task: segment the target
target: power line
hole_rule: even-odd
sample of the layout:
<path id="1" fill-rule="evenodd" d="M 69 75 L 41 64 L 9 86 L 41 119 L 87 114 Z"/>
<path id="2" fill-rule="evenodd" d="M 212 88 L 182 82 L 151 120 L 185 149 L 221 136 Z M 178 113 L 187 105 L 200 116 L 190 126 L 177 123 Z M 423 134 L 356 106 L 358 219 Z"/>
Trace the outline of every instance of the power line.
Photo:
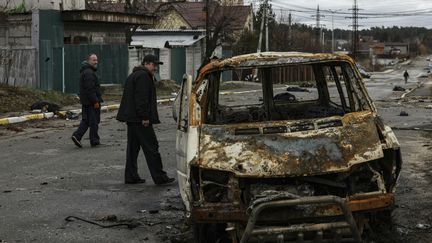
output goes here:
<path id="1" fill-rule="evenodd" d="M 429 9 L 415 10 L 409 10 L 394 12 L 370 12 L 362 11 L 364 12 L 357 14 L 360 16 L 358 17 L 365 16 L 373 16 L 379 18 L 395 17 L 414 16 L 423 15 L 428 16 L 432 16 L 432 8 L 427 8 Z M 278 2 L 277 0 L 272 0 L 274 5 L 278 6 L 282 8 L 297 12 L 310 13 L 314 12 L 317 10 L 311 8 L 282 2 Z M 342 16 L 350 15 L 353 13 L 351 12 L 337 11 L 333 11 L 322 9 L 321 12 L 326 13 L 330 13 L 336 15 L 344 15 Z"/>

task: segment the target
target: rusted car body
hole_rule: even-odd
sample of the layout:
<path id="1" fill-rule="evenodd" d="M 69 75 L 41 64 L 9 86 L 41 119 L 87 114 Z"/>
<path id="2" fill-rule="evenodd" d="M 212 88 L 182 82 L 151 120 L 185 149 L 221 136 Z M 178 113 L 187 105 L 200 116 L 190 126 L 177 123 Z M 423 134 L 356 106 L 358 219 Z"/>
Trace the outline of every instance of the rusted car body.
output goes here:
<path id="1" fill-rule="evenodd" d="M 174 112 L 177 122 L 177 168 L 181 195 L 191 220 L 197 228 L 196 239 L 200 242 L 258 242 L 323 241 L 336 242 L 346 240 L 359 242 L 365 225 L 374 214 L 391 210 L 394 205 L 394 193 L 402 162 L 399 144 L 392 130 L 381 121 L 353 60 L 346 55 L 294 53 L 267 53 L 244 55 L 222 60 L 214 60 L 201 68 L 195 81 L 185 76 L 180 93 L 176 100 Z M 228 107 L 220 104 L 222 99 L 221 91 L 222 73 L 231 70 L 251 70 L 257 74 L 261 87 L 256 96 L 257 104 L 236 104 Z M 306 65 L 314 75 L 316 99 L 303 101 L 289 98 L 279 100 L 275 94 L 275 74 L 279 75 L 278 82 L 284 81 L 280 70 L 289 70 Z M 214 234 L 217 239 L 210 239 L 209 230 L 220 231 Z M 231 97 L 244 96 L 247 92 L 231 93 Z M 282 93 L 279 97 L 293 97 Z"/>

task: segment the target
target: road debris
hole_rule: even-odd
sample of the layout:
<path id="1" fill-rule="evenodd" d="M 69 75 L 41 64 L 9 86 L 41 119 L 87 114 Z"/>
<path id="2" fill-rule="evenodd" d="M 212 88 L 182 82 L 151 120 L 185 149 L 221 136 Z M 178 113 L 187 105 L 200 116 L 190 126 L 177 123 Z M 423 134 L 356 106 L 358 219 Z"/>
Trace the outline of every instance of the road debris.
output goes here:
<path id="1" fill-rule="evenodd" d="M 396 230 L 399 235 L 404 236 L 408 235 L 409 234 L 409 230 L 405 228 L 399 227 L 397 227 Z"/>
<path id="2" fill-rule="evenodd" d="M 311 92 L 308 89 L 295 86 L 288 86 L 286 89 L 286 91 L 297 92 Z"/>
<path id="3" fill-rule="evenodd" d="M 406 91 L 406 89 L 400 86 L 395 86 L 393 89 L 393 91 Z"/>
<path id="4" fill-rule="evenodd" d="M 48 112 L 53 112 L 55 113 L 59 111 L 60 110 L 60 106 L 57 104 L 50 101 L 44 100 L 40 100 L 42 101 L 38 101 L 32 104 L 30 108 L 34 111 L 35 110 L 45 113 Z"/>
<path id="5" fill-rule="evenodd" d="M 107 221 L 114 222 L 118 221 L 117 216 L 115 215 L 104 215 L 106 216 L 102 216 L 98 219 L 96 220 L 99 221 Z"/>
<path id="6" fill-rule="evenodd" d="M 425 230 L 431 228 L 431 225 L 430 224 L 426 224 L 420 223 L 416 225 L 417 230 L 418 229 Z"/>
<path id="7" fill-rule="evenodd" d="M 399 115 L 400 116 L 409 116 L 409 114 L 405 111 L 401 111 Z"/>
<path id="8" fill-rule="evenodd" d="M 159 210 L 155 209 L 147 211 L 150 213 L 148 214 L 155 214 L 159 213 Z"/>
<path id="9" fill-rule="evenodd" d="M 125 226 L 129 229 L 133 229 L 141 225 L 141 223 L 137 222 L 120 223 L 116 224 L 106 225 L 100 224 L 96 222 L 82 218 L 74 216 L 69 216 L 65 218 L 65 221 L 70 222 L 74 222 L 72 221 L 77 220 L 85 222 L 91 224 L 96 225 L 103 228 L 110 228 L 114 227 Z"/>

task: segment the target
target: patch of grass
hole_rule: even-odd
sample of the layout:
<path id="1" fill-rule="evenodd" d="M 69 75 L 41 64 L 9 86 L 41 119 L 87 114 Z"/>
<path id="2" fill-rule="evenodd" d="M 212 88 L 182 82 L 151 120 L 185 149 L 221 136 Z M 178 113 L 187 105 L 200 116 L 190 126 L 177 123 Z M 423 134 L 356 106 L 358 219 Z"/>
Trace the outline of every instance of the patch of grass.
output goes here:
<path id="1" fill-rule="evenodd" d="M 13 112 L 17 112 L 22 111 L 29 110 L 32 104 L 38 101 L 44 100 L 52 102 L 57 104 L 60 106 L 64 106 L 71 105 L 79 103 L 79 101 L 74 95 L 64 94 L 60 92 L 56 91 L 44 91 L 32 88 L 26 87 L 17 87 L 0 84 L 0 113 Z"/>
<path id="2" fill-rule="evenodd" d="M 180 89 L 180 87 L 175 81 L 171 80 L 161 80 L 155 83 L 157 94 L 159 96 L 171 96 L 172 93 L 178 93 Z"/>

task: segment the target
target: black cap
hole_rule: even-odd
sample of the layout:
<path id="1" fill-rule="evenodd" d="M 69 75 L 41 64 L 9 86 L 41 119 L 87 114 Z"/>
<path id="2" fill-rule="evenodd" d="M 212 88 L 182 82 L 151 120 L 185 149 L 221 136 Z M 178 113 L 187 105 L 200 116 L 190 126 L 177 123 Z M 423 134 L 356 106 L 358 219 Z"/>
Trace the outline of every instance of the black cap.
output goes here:
<path id="1" fill-rule="evenodd" d="M 163 62 L 159 61 L 159 60 L 155 55 L 149 54 L 150 55 L 146 55 L 143 60 L 143 64 L 146 63 L 152 63 L 156 64 L 163 65 Z"/>

